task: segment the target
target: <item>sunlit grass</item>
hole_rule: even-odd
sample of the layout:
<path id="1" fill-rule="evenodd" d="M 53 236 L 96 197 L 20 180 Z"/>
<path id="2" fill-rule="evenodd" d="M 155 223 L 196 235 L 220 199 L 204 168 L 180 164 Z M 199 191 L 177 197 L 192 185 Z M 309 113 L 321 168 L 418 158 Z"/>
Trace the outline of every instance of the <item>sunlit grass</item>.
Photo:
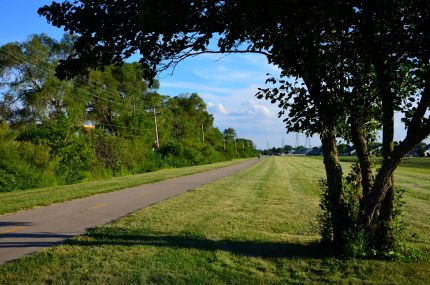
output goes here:
<path id="1" fill-rule="evenodd" d="M 425 197 L 417 200 L 416 193 L 428 194 L 430 190 L 430 173 L 419 182 L 422 187 L 418 190 L 409 187 L 412 173 L 399 169 L 397 182 L 406 188 L 405 220 L 415 235 L 407 240 L 410 246 L 420 248 L 424 256 L 419 260 L 392 260 L 388 261 L 355 259 L 345 260 L 333 258 L 318 243 L 319 238 L 316 226 L 316 216 L 319 212 L 319 196 L 318 181 L 324 174 L 322 160 L 301 157 L 277 157 L 265 159 L 260 163 L 238 173 L 132 214 L 94 230 L 65 244 L 4 265 L 0 269 L 0 283 L 9 284 L 13 283 L 28 284 L 42 283 L 103 284 L 248 284 L 331 283 L 356 284 L 430 284 L 430 254 L 429 233 L 427 224 L 430 208 L 430 200 Z"/>

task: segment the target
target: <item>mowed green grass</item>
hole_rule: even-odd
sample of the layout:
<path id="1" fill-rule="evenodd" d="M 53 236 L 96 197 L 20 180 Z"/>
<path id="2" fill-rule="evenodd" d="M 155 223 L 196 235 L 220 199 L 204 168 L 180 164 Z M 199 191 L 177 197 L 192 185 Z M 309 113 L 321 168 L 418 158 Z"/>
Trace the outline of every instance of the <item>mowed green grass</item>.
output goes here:
<path id="1" fill-rule="evenodd" d="M 13 192 L 6 192 L 0 193 L 0 214 L 4 214 L 14 212 L 20 210 L 33 208 L 39 206 L 43 206 L 89 196 L 96 194 L 110 192 L 143 184 L 156 182 L 181 176 L 189 175 L 222 167 L 242 162 L 246 159 L 238 159 L 234 160 L 216 163 L 188 167 L 165 169 L 141 174 L 118 177 L 75 184 L 15 191 Z"/>
<path id="2" fill-rule="evenodd" d="M 40 283 L 59 284 L 277 284 L 304 283 L 383 284 L 430 284 L 430 256 L 429 229 L 427 223 L 430 211 L 430 169 L 425 170 L 428 175 L 422 175 L 400 169 L 397 182 L 407 188 L 405 221 L 411 225 L 410 231 L 417 233 L 407 239 L 409 245 L 420 249 L 423 254 L 423 259 L 387 261 L 354 259 L 347 260 L 332 258 L 318 243 L 319 236 L 316 226 L 316 217 L 319 212 L 319 196 L 318 181 L 324 174 L 322 160 L 303 157 L 275 157 L 265 159 L 248 169 L 137 212 L 95 229 L 60 246 L 54 247 L 6 264 L 0 267 L 0 284 L 36 284 Z M 348 169 L 348 162 L 343 165 Z"/>

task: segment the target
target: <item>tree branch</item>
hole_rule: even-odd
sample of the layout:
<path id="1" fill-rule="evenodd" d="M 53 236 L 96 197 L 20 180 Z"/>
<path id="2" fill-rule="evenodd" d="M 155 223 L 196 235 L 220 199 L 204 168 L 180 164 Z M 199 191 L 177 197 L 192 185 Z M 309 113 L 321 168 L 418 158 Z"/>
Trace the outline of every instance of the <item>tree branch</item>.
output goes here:
<path id="1" fill-rule="evenodd" d="M 175 69 L 178 64 L 182 61 L 188 58 L 195 57 L 199 55 L 206 54 L 227 54 L 225 55 L 237 53 L 242 54 L 248 53 L 261 54 L 267 56 L 265 57 L 269 57 L 272 55 L 269 53 L 264 51 L 256 50 L 230 50 L 226 51 L 214 50 L 196 51 L 190 50 L 186 52 L 175 57 L 174 57 L 165 64 L 162 65 L 160 69 L 157 70 L 157 72 L 165 71 L 171 68 L 173 69 L 170 75 L 173 75 Z"/>

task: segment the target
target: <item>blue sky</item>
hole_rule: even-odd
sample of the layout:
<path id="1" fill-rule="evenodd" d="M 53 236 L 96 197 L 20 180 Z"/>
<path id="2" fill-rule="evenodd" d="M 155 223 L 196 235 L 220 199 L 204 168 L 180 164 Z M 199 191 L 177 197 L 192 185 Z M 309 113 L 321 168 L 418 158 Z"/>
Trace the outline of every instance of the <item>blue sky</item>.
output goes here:
<path id="1" fill-rule="evenodd" d="M 278 108 L 266 101 L 257 99 L 254 95 L 259 87 L 263 87 L 266 73 L 276 74 L 280 71 L 274 65 L 269 65 L 263 56 L 252 54 L 238 54 L 225 56 L 209 54 L 188 59 L 178 65 L 171 76 L 171 71 L 160 74 L 158 78 L 160 82 L 160 94 L 175 96 L 184 93 L 197 92 L 207 103 L 209 112 L 215 115 L 215 125 L 222 130 L 232 126 L 237 132 L 238 136 L 252 139 L 256 144 L 258 148 L 277 147 L 286 144 L 295 145 L 296 134 L 287 134 L 282 119 L 277 118 Z M 60 39 L 63 34 L 62 30 L 51 26 L 41 17 L 36 12 L 37 8 L 53 1 L 46 0 L 0 0 L 0 45 L 13 41 L 24 41 L 30 34 L 45 33 L 54 38 Z M 398 118 L 396 118 L 397 134 L 396 139 L 400 139 L 405 134 Z M 312 146 L 320 145 L 318 137 L 313 137 L 311 141 Z M 299 134 L 299 144 L 305 144 L 305 136 Z"/>
<path id="2" fill-rule="evenodd" d="M 256 143 L 258 148 L 281 146 L 282 143 L 295 145 L 295 135 L 287 135 L 282 120 L 277 117 L 278 109 L 268 102 L 253 97 L 259 87 L 264 86 L 265 73 L 278 73 L 277 68 L 268 64 L 264 57 L 256 55 L 230 55 L 226 57 L 219 55 L 203 55 L 187 60 L 178 65 L 173 74 L 166 72 L 159 75 L 160 89 L 161 94 L 174 96 L 183 93 L 197 92 L 207 103 L 209 112 L 215 116 L 215 125 L 222 130 L 232 126 L 237 132 L 238 136 L 251 139 Z M 52 2 L 47 0 L 1 0 L 0 19 L 0 45 L 13 41 L 24 41 L 30 34 L 45 33 L 54 38 L 60 39 L 63 34 L 62 30 L 51 26 L 41 17 L 36 12 L 37 8 Z M 319 144 L 319 140 L 315 139 L 313 144 Z M 304 144 L 305 137 L 301 135 L 301 140 Z"/>

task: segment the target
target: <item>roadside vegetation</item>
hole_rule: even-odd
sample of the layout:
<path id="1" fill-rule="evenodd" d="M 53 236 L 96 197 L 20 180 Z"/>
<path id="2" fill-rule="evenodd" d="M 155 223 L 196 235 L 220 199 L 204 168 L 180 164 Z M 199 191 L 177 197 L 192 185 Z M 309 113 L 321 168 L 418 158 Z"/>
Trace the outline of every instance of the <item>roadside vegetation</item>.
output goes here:
<path id="1" fill-rule="evenodd" d="M 214 169 L 242 162 L 244 159 L 236 159 L 234 160 L 221 162 L 195 166 L 165 169 L 147 173 L 102 179 L 94 181 L 80 183 L 69 185 L 56 186 L 32 189 L 0 193 L 0 215 L 17 211 L 36 207 L 49 205 L 53 203 L 57 203 L 101 193 L 110 192 L 147 183 L 151 183 L 181 176 L 189 175 L 200 172 Z"/>
<path id="2" fill-rule="evenodd" d="M 0 47 L 0 193 L 24 189 L 71 184 L 80 182 L 147 172 L 165 168 L 190 166 L 256 156 L 253 141 L 238 137 L 234 129 L 228 128 L 222 132 L 213 125 L 214 119 L 207 109 L 206 103 L 195 93 L 171 97 L 157 93 L 158 82 L 149 82 L 144 79 L 145 70 L 136 63 L 127 63 L 121 66 L 109 66 L 103 71 L 93 71 L 86 77 L 60 81 L 53 74 L 59 61 L 71 51 L 74 37 L 67 35 L 59 42 L 43 34 L 30 36 L 26 42 L 11 42 Z"/>
<path id="3" fill-rule="evenodd" d="M 321 195 L 318 182 L 325 172 L 321 159 L 305 157 L 270 157 L 246 170 L 152 206 L 95 229 L 66 243 L 3 265 L 0 269 L 0 284 L 71 283 L 82 284 L 248 284 L 323 283 L 364 284 L 430 284 L 430 250 L 428 218 L 430 214 L 430 169 L 418 160 L 408 160 L 407 167 L 400 167 L 396 182 L 405 189 L 403 219 L 409 230 L 403 232 L 402 239 L 406 246 L 416 250 L 415 256 L 384 260 L 372 259 L 341 259 L 333 257 L 329 250 L 319 244 L 320 238 L 316 216 L 321 213 L 319 203 Z M 341 162 L 346 170 L 351 166 L 351 162 Z"/>

